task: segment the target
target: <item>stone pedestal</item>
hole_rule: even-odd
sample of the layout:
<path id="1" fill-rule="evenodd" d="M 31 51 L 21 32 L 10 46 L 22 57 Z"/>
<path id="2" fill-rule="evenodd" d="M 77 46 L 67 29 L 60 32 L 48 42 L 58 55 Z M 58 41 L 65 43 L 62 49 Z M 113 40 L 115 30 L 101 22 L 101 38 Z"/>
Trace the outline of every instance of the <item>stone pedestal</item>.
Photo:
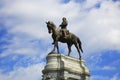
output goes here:
<path id="1" fill-rule="evenodd" d="M 58 54 L 54 52 L 53 52 L 49 54 L 46 59 L 47 59 L 46 67 L 45 65 L 43 72 L 42 70 L 43 76 L 43 80 L 89 80 L 90 74 L 88 68 L 86 66 L 84 61 L 82 60 L 81 60 L 67 56 L 66 56 L 62 54 Z"/>

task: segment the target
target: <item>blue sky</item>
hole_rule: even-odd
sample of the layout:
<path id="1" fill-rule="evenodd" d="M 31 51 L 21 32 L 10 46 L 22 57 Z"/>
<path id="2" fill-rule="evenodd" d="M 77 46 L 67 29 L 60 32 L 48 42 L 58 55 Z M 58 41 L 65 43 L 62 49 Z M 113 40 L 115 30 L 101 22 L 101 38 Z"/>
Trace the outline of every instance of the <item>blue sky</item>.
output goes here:
<path id="1" fill-rule="evenodd" d="M 52 41 L 51 35 L 48 34 L 48 31 L 45 22 L 49 20 L 54 22 L 58 27 L 62 20 L 62 17 L 66 17 L 68 21 L 68 29 L 75 34 L 81 38 L 82 44 L 84 52 L 82 56 L 86 63 L 90 71 L 91 75 L 90 80 L 120 80 L 120 66 L 119 68 L 120 60 L 120 26 L 119 28 L 120 22 L 120 0 L 0 0 L 0 80 L 41 80 L 42 76 L 41 72 L 45 66 L 47 54 L 52 50 L 53 46 L 51 45 Z M 63 54 L 67 55 L 67 48 L 66 44 L 59 43 L 60 51 Z M 72 51 L 71 56 L 78 58 L 78 57 L 77 51 L 74 46 L 72 46 Z"/>

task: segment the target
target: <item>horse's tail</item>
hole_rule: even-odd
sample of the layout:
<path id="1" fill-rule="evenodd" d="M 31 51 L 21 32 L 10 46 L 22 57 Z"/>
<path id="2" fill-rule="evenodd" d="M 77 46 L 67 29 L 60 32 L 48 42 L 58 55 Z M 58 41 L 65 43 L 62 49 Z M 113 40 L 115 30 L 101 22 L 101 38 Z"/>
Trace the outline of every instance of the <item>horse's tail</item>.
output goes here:
<path id="1" fill-rule="evenodd" d="M 79 47 L 82 53 L 83 53 L 82 46 L 82 44 L 79 38 L 77 38 L 77 41 L 79 45 Z"/>

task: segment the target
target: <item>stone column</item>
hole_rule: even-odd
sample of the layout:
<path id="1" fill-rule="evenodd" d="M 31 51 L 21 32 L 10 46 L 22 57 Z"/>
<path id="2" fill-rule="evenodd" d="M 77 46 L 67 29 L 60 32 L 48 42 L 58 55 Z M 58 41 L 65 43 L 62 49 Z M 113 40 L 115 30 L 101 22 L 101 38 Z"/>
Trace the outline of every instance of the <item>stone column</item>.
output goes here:
<path id="1" fill-rule="evenodd" d="M 88 69 L 85 64 L 84 60 L 80 60 L 72 57 L 66 56 L 62 54 L 58 54 L 54 52 L 52 52 L 47 56 L 46 60 L 47 58 L 46 67 L 45 65 L 43 72 L 42 70 L 43 76 L 43 80 L 89 80 L 90 74 L 89 70 Z"/>

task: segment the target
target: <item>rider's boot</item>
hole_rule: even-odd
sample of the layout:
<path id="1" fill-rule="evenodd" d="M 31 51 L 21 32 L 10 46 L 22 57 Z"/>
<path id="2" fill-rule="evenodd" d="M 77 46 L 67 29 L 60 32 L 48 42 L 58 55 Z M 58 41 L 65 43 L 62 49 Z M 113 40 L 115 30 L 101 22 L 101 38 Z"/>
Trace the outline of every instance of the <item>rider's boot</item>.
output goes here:
<path id="1" fill-rule="evenodd" d="M 66 38 L 66 32 L 64 31 L 63 37 Z"/>

